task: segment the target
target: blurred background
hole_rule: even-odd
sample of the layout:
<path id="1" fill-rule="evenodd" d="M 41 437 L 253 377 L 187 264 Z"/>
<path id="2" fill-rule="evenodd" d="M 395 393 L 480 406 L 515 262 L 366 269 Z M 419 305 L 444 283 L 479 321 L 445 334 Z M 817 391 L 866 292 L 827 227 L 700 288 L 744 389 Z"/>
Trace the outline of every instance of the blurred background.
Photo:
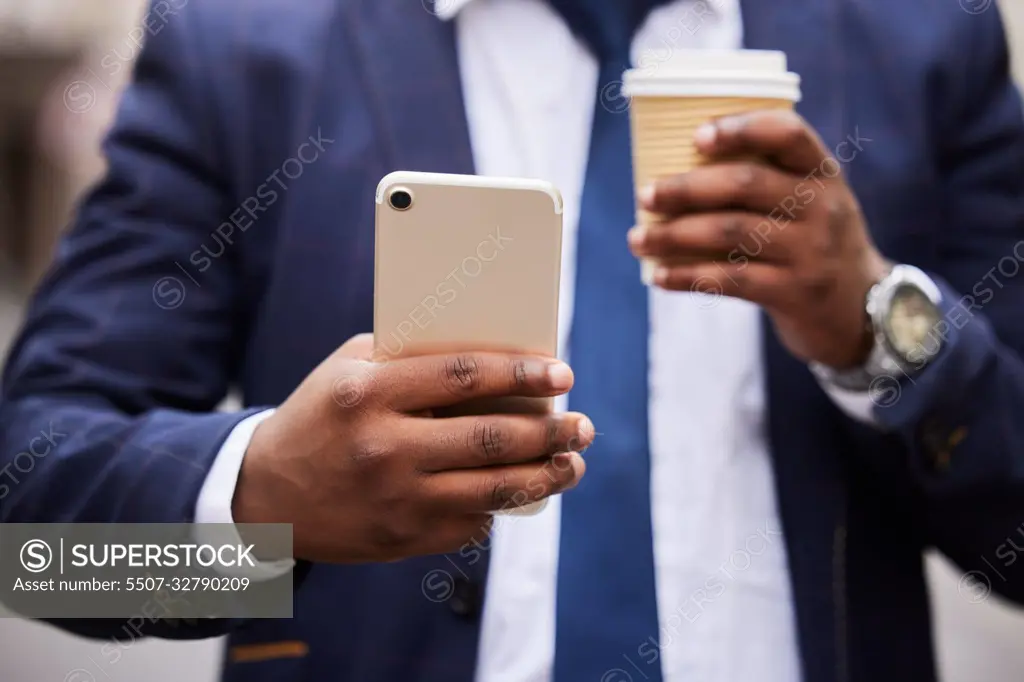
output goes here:
<path id="1" fill-rule="evenodd" d="M 44 271 L 55 242 L 68 219 L 78 195 L 103 169 L 97 145 L 109 121 L 145 32 L 136 26 L 144 11 L 145 0 L 0 0 L 0 167 L 0 352 L 4 352 L 18 323 L 25 294 Z M 135 642 L 113 652 L 107 643 L 77 639 L 37 624 L 9 618 L 0 620 L 0 677 L 5 682 L 128 682 L 214 682 L 220 650 L 218 640 L 195 643 Z M 984 589 L 937 556 L 929 558 L 939 654 L 945 682 L 1020 682 L 1024 675 L 1024 612 L 996 602 Z M 1013 42 L 1018 79 L 1024 84 L 1024 0 L 1001 0 Z M 958 0 L 973 12 L 989 5 L 975 0 Z"/>

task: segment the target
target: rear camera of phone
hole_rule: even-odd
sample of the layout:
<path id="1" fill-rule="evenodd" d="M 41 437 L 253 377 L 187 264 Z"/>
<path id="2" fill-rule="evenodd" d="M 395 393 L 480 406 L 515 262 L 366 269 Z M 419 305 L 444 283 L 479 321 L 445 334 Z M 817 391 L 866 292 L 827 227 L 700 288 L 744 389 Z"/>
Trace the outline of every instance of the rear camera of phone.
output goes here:
<path id="1" fill-rule="evenodd" d="M 411 192 L 404 189 L 394 189 L 389 196 L 389 204 L 394 210 L 405 211 L 411 207 L 413 200 Z"/>

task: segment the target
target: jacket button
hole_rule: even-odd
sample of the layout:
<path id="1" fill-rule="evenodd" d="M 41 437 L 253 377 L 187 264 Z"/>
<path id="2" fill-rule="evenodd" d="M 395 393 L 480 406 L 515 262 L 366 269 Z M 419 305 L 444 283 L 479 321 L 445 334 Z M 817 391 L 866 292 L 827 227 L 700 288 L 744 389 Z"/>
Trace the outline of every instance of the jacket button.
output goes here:
<path id="1" fill-rule="evenodd" d="M 921 434 L 921 440 L 928 458 L 928 462 L 932 471 L 938 473 L 947 471 L 951 466 L 952 452 L 965 438 L 967 434 L 967 429 L 963 427 L 957 428 L 951 432 L 938 420 L 933 418 L 924 423 Z"/>
<path id="2" fill-rule="evenodd" d="M 453 613 L 461 617 L 470 618 L 479 615 L 482 603 L 482 589 L 478 584 L 461 577 L 455 579 L 453 592 L 449 602 L 449 607 Z"/>

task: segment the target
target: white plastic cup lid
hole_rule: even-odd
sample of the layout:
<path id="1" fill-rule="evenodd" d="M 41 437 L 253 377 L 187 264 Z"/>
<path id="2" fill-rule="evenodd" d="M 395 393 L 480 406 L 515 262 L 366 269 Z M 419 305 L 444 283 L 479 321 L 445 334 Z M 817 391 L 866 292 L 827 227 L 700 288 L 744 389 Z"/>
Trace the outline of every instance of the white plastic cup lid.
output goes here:
<path id="1" fill-rule="evenodd" d="M 786 54 L 778 51 L 752 50 L 672 50 L 667 57 L 659 49 L 642 54 L 638 61 L 639 67 L 624 72 L 622 93 L 628 97 L 744 97 L 800 101 L 800 76 L 788 71 Z"/>

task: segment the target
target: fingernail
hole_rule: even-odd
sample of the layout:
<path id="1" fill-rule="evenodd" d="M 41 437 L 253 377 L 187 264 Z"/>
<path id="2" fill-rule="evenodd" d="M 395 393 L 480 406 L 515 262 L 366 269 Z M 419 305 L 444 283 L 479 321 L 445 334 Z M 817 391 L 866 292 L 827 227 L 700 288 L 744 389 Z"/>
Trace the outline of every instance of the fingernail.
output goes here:
<path id="1" fill-rule="evenodd" d="M 549 364 L 547 368 L 547 376 L 552 388 L 556 390 L 567 390 L 572 387 L 573 379 L 573 374 L 571 368 L 563 362 Z"/>
<path id="2" fill-rule="evenodd" d="M 660 266 L 655 269 L 653 276 L 653 281 L 656 286 L 664 286 L 668 283 L 669 273 L 669 268 L 662 266 Z"/>
<path id="3" fill-rule="evenodd" d="M 628 231 L 627 236 L 629 245 L 634 248 L 638 248 L 643 245 L 646 229 L 641 226 L 635 226 Z"/>
<path id="4" fill-rule="evenodd" d="M 654 284 L 654 272 L 656 268 L 656 262 L 650 259 L 643 259 L 640 261 L 641 271 L 641 280 L 644 285 L 649 287 Z"/>
<path id="5" fill-rule="evenodd" d="M 739 130 L 743 127 L 745 120 L 743 116 L 730 116 L 722 118 L 715 122 L 714 126 L 716 129 L 716 136 L 721 133 L 733 133 Z"/>
<path id="6" fill-rule="evenodd" d="M 564 471 L 573 465 L 573 452 L 563 452 L 557 454 L 552 457 L 552 464 L 558 471 Z"/>
<path id="7" fill-rule="evenodd" d="M 584 416 L 577 422 L 577 432 L 576 437 L 579 451 L 585 450 L 591 443 L 594 436 L 595 429 L 593 423 L 589 418 Z"/>
<path id="8" fill-rule="evenodd" d="M 637 198 L 642 207 L 646 208 L 650 208 L 654 202 L 655 194 L 655 187 L 653 183 L 645 186 L 638 193 Z"/>
<path id="9" fill-rule="evenodd" d="M 578 485 L 585 467 L 582 460 L 577 453 L 570 452 L 557 454 L 552 459 L 552 465 L 559 471 L 565 471 L 571 468 L 573 476 L 572 480 L 561 489 L 564 490 L 570 490 Z"/>
<path id="10" fill-rule="evenodd" d="M 699 127 L 694 136 L 694 140 L 698 146 L 705 147 L 711 146 L 715 143 L 718 132 L 718 128 L 714 124 L 706 123 Z"/>

